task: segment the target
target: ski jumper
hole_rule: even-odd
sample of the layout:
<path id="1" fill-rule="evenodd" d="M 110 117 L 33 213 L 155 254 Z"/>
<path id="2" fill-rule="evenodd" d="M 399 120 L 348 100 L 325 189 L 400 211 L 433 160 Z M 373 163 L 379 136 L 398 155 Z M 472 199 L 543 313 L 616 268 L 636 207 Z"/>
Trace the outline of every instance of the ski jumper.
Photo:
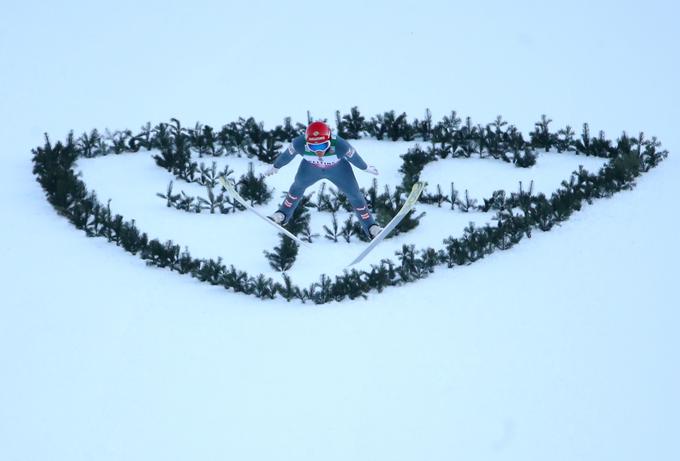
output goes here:
<path id="1" fill-rule="evenodd" d="M 300 155 L 304 158 L 300 164 L 293 183 L 278 210 L 285 215 L 284 224 L 289 221 L 307 188 L 321 179 L 326 179 L 332 182 L 340 191 L 346 195 L 355 212 L 364 231 L 369 235 L 368 229 L 376 222 L 369 211 L 365 198 L 360 190 L 351 165 L 363 170 L 367 169 L 367 164 L 347 141 L 338 136 L 331 139 L 331 146 L 321 158 L 307 148 L 305 136 L 301 135 L 295 138 L 287 149 L 278 156 L 273 164 L 274 168 L 280 168 L 291 162 L 296 155 Z"/>

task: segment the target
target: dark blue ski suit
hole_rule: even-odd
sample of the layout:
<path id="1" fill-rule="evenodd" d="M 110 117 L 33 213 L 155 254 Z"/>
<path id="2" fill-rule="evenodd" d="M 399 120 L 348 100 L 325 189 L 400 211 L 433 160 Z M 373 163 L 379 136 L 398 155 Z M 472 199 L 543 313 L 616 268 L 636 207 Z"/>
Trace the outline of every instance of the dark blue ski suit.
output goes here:
<path id="1" fill-rule="evenodd" d="M 321 179 L 326 179 L 332 182 L 340 191 L 346 195 L 356 214 L 364 230 L 368 235 L 368 229 L 376 222 L 369 211 L 365 198 L 360 190 L 351 166 L 351 164 L 362 170 L 366 170 L 368 166 L 351 145 L 345 140 L 338 136 L 334 137 L 331 141 L 331 146 L 321 158 L 306 148 L 305 136 L 301 135 L 293 140 L 289 147 L 277 157 L 273 165 L 277 169 L 289 164 L 297 154 L 304 158 L 300 164 L 293 183 L 279 209 L 285 216 L 284 223 L 288 222 L 307 188 Z"/>

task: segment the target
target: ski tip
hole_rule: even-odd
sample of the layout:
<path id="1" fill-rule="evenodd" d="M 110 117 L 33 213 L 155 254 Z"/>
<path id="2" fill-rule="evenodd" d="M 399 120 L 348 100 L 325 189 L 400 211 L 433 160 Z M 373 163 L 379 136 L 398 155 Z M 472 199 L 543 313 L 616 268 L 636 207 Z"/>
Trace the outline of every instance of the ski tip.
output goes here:
<path id="1" fill-rule="evenodd" d="M 305 248 L 311 248 L 311 244 L 308 242 L 301 240 L 299 240 L 300 245 Z"/>
<path id="2" fill-rule="evenodd" d="M 230 188 L 229 187 L 233 188 L 233 183 L 229 180 L 223 176 L 220 176 L 218 179 L 220 183 L 222 183 L 224 187 Z"/>

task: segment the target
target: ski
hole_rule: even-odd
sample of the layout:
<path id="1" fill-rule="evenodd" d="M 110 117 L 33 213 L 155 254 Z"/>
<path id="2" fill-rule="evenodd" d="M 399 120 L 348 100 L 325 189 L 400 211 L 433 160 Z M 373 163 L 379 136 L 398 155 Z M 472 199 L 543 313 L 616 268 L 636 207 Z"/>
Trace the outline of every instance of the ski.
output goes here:
<path id="1" fill-rule="evenodd" d="M 236 190 L 232 182 L 227 180 L 224 176 L 220 176 L 219 180 L 230 196 L 242 205 L 247 209 L 252 212 L 270 225 L 276 228 L 280 232 L 291 238 L 302 246 L 309 247 L 308 243 L 304 241 L 283 227 L 273 221 L 250 205 Z"/>
<path id="2" fill-rule="evenodd" d="M 361 261 L 367 255 L 381 242 L 385 239 L 388 235 L 404 218 L 413 208 L 422 192 L 425 184 L 422 182 L 416 182 L 413 186 L 411 192 L 400 210 L 384 228 L 370 243 L 347 267 L 351 266 Z"/>

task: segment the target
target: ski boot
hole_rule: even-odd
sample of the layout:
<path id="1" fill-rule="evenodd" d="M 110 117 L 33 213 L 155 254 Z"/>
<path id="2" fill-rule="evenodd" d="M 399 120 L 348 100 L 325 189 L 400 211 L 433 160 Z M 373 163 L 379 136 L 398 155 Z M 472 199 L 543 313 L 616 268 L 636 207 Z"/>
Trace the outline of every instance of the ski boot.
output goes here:
<path id="1" fill-rule="evenodd" d="M 371 239 L 374 239 L 383 229 L 382 227 L 376 224 L 373 224 L 368 230 L 369 234 Z"/>
<path id="2" fill-rule="evenodd" d="M 285 216 L 281 211 L 277 211 L 270 216 L 267 217 L 275 223 L 281 226 L 285 225 Z"/>

